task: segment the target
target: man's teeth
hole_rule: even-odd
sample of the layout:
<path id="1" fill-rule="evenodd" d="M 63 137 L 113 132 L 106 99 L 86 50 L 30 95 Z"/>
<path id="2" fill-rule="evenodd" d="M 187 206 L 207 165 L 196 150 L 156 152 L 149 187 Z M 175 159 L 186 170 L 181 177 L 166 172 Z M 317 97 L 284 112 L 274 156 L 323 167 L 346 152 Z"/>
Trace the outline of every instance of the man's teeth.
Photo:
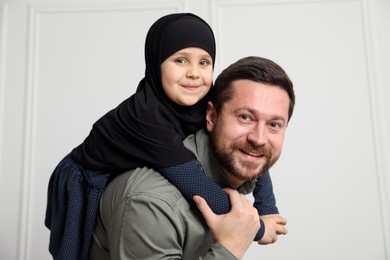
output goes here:
<path id="1" fill-rule="evenodd" d="M 262 156 L 261 155 L 254 153 L 246 151 L 242 151 L 252 156 L 258 157 Z"/>

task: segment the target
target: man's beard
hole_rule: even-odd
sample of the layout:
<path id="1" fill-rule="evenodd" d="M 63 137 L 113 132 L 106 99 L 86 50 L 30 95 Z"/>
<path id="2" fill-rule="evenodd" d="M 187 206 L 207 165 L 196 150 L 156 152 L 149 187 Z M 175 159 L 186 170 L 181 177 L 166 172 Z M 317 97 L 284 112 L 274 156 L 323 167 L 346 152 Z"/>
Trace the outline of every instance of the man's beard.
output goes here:
<path id="1" fill-rule="evenodd" d="M 264 145 L 259 146 L 249 142 L 234 142 L 229 146 L 224 146 L 219 143 L 219 133 L 215 131 L 210 133 L 210 142 L 216 157 L 221 166 L 228 172 L 239 179 L 246 182 L 254 180 L 261 176 L 276 162 L 277 158 L 278 157 L 274 158 L 272 151 Z M 234 157 L 233 152 L 235 151 L 244 152 L 260 156 L 264 156 L 266 159 L 261 168 L 259 162 L 253 162 Z"/>

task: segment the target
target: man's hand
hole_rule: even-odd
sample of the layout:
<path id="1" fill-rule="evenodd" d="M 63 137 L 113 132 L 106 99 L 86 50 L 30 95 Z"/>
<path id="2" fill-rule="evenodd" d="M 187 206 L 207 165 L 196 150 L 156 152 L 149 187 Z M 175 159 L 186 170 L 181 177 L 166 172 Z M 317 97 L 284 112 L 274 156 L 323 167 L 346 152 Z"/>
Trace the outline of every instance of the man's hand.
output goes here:
<path id="1" fill-rule="evenodd" d="M 280 215 L 278 214 L 273 214 L 271 215 L 261 215 L 260 217 L 263 221 L 265 225 L 265 231 L 264 235 L 261 240 L 258 241 L 259 244 L 264 245 L 271 244 L 276 242 L 278 238 L 278 235 L 283 235 L 287 234 L 287 230 L 285 226 L 287 224 L 287 220 Z"/>
<path id="2" fill-rule="evenodd" d="M 225 190 L 229 196 L 231 203 L 231 210 L 229 213 L 221 215 L 216 215 L 209 207 L 206 201 L 201 196 L 194 196 L 194 200 L 203 216 L 212 233 L 214 239 L 221 244 L 240 260 L 249 247 L 260 227 L 259 216 L 256 209 L 253 207 L 251 202 L 243 195 L 232 189 L 225 189 Z"/>

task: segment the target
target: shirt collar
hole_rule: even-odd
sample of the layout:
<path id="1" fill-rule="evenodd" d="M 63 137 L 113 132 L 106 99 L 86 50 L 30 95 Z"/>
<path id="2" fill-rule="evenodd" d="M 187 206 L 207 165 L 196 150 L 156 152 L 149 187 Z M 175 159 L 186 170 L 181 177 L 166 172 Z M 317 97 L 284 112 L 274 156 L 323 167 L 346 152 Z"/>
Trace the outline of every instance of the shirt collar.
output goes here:
<path id="1" fill-rule="evenodd" d="M 233 188 L 226 177 L 217 160 L 215 156 L 209 141 L 209 135 L 204 129 L 200 129 L 195 135 L 190 135 L 184 140 L 184 144 L 186 148 L 193 152 L 197 159 L 200 165 L 207 176 L 212 179 L 220 186 L 224 188 L 226 187 Z M 237 189 L 240 193 L 247 194 L 253 192 L 255 185 L 256 180 L 250 182 L 246 182 Z"/>

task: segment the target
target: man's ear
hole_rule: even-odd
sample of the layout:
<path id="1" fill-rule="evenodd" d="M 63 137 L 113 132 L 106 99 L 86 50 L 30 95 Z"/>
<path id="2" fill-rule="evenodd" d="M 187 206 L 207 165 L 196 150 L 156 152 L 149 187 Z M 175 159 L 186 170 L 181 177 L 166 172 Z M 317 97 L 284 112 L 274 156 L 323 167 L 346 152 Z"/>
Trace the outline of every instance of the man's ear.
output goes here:
<path id="1" fill-rule="evenodd" d="M 217 117 L 215 109 L 212 102 L 210 100 L 207 105 L 206 118 L 206 122 L 207 130 L 210 132 L 212 132 L 214 128 L 216 119 Z"/>

